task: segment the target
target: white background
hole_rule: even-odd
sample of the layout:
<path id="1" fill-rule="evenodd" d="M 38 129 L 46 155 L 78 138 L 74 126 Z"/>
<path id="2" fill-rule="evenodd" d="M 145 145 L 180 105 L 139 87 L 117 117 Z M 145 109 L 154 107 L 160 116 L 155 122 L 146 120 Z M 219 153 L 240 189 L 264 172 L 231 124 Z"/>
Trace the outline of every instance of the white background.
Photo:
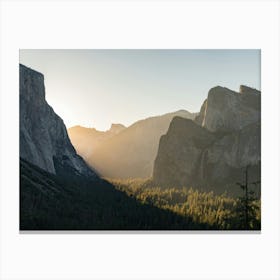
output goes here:
<path id="1" fill-rule="evenodd" d="M 0 208 L 1 207 L 0 279 L 175 279 L 280 279 L 279 265 L 279 170 L 279 127 L 279 1 L 171 1 L 114 2 L 66 1 L 22 1 L 1 1 L 1 178 Z M 157 234 L 20 234 L 18 226 L 19 220 L 19 189 L 18 162 L 19 132 L 18 53 L 20 48 L 192 48 L 257 48 L 262 50 L 262 234 L 207 233 Z"/>

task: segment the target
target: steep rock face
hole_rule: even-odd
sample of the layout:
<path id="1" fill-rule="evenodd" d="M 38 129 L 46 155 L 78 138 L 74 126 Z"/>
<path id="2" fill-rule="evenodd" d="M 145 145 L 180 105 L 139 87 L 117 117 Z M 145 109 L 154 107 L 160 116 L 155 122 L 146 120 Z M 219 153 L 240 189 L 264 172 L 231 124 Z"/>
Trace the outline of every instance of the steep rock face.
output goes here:
<path id="1" fill-rule="evenodd" d="M 213 88 L 209 91 L 207 99 L 202 106 L 199 118 L 197 118 L 197 123 L 201 124 L 204 127 L 211 131 L 227 131 L 238 130 L 248 125 L 249 124 L 260 120 L 260 116 L 261 96 L 258 91 L 245 86 L 240 86 L 240 92 L 236 92 L 229 89 L 222 87 L 218 86 Z"/>
<path id="2" fill-rule="evenodd" d="M 171 123 L 167 134 L 161 137 L 157 156 L 155 161 L 153 173 L 153 182 L 160 186 L 187 187 L 193 187 L 208 191 L 212 190 L 218 193 L 222 193 L 226 191 L 230 194 L 234 195 L 240 192 L 240 188 L 235 184 L 238 182 L 244 183 L 244 169 L 249 165 L 249 182 L 260 182 L 261 153 L 260 98 L 260 94 L 247 89 L 241 89 L 240 93 L 230 92 L 226 89 L 222 88 L 214 88 L 214 91 L 210 91 L 207 99 L 201 107 L 200 115 L 193 121 L 180 118 L 174 118 Z M 242 112 L 251 112 L 244 116 L 236 116 Z M 257 185 L 257 193 L 260 193 L 260 184 Z M 207 108 L 209 100 L 211 109 Z M 245 98 L 239 97 L 242 95 L 246 96 Z M 234 110 L 238 110 L 237 114 Z M 210 113 L 210 117 L 206 115 Z"/>
<path id="3" fill-rule="evenodd" d="M 260 162 L 261 158 L 260 152 L 261 150 L 260 135 L 260 122 L 255 123 L 251 124 L 238 131 L 233 132 L 222 137 L 217 139 L 207 150 L 208 154 L 208 163 L 215 163 L 222 162 L 229 166 L 231 166 L 235 168 L 244 167 L 248 165 L 256 165 Z"/>
<path id="4" fill-rule="evenodd" d="M 153 179 L 156 184 L 160 186 L 173 187 L 192 187 L 207 191 L 213 190 L 218 193 L 222 193 L 226 191 L 230 194 L 234 194 L 238 193 L 237 182 L 244 182 L 244 171 L 246 166 L 250 165 L 249 173 L 251 182 L 260 180 L 260 162 L 261 158 L 260 151 L 260 123 L 254 123 L 238 131 L 224 135 L 211 132 L 189 120 L 178 118 L 174 118 L 167 134 L 161 137 L 158 154 L 154 164 Z"/>
<path id="5" fill-rule="evenodd" d="M 62 119 L 58 116 L 48 104 L 45 99 L 45 95 L 44 78 L 42 74 L 20 64 L 20 157 L 37 166 L 53 174 L 57 174 L 57 166 L 60 170 L 64 168 L 70 169 L 78 174 L 85 175 L 93 178 L 98 176 L 86 164 L 80 156 L 78 156 L 68 137 L 67 131 Z"/>
<path id="6" fill-rule="evenodd" d="M 216 138 L 214 134 L 196 124 L 191 120 L 175 117 L 171 123 L 167 134 L 161 137 L 157 156 L 154 164 L 153 177 L 156 183 L 160 186 L 181 186 L 185 185 L 192 186 L 196 180 L 196 172 L 198 167 L 202 152 L 204 150 L 210 145 L 211 145 Z"/>
<path id="7" fill-rule="evenodd" d="M 103 177 L 118 178 L 140 178 L 151 177 L 153 166 L 157 151 L 160 137 L 167 131 L 171 121 L 174 116 L 181 116 L 185 118 L 194 118 L 198 113 L 191 113 L 185 110 L 181 110 L 176 112 L 170 113 L 164 115 L 152 117 L 138 121 L 127 128 L 123 129 L 112 137 L 101 142 L 101 144 L 97 147 L 92 149 L 91 155 L 86 157 L 87 162 L 97 170 Z M 95 146 L 93 138 L 91 147 Z M 80 155 L 84 157 L 84 153 Z"/>
<path id="8" fill-rule="evenodd" d="M 221 193 L 226 191 L 230 194 L 239 193 L 240 188 L 235 184 L 239 182 L 244 183 L 244 173 L 246 166 L 249 166 L 249 182 L 255 182 L 260 181 L 261 148 L 260 133 L 260 123 L 256 122 L 245 127 L 240 130 L 222 136 L 218 135 L 217 139 L 213 143 L 213 144 L 206 149 L 201 151 L 201 158 L 198 164 L 198 176 L 197 181 L 202 188 L 206 187 L 210 190 L 215 190 Z M 260 185 L 258 185 L 256 190 L 258 194 L 260 190 Z"/>
<path id="9" fill-rule="evenodd" d="M 82 156 L 86 160 L 95 153 L 95 150 L 106 140 L 116 135 L 122 131 L 127 127 L 121 124 L 112 124 L 110 129 L 106 131 L 99 131 L 94 128 L 90 128 L 79 126 L 75 126 L 68 129 L 68 134 L 72 144 L 73 144 L 78 154 Z"/>

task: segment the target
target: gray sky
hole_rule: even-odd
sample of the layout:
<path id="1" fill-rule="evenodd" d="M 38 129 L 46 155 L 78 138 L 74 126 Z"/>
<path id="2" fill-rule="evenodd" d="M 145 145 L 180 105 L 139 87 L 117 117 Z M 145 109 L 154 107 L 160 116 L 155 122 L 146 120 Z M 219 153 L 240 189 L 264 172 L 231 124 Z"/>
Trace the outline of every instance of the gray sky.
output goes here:
<path id="1" fill-rule="evenodd" d="M 209 89 L 217 85 L 224 86 L 237 91 L 241 83 L 260 90 L 260 50 L 20 50 L 20 63 L 32 68 L 44 74 L 45 78 L 46 94 L 47 101 L 64 121 L 67 127 L 79 125 L 105 130 L 109 129 L 111 123 L 121 123 L 127 126 L 140 119 L 183 109 L 193 112 L 199 111 L 202 103 L 207 96 Z"/>

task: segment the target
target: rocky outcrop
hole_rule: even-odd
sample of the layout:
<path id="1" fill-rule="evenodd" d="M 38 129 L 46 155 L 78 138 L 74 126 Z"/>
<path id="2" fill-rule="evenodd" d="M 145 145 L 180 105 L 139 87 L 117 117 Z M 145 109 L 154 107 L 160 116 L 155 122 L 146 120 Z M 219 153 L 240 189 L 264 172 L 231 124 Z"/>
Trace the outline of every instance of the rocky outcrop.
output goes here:
<path id="1" fill-rule="evenodd" d="M 92 154 L 86 158 L 87 162 L 97 170 L 103 177 L 118 178 L 140 178 L 151 177 L 155 158 L 157 153 L 159 141 L 160 137 L 167 132 L 170 123 L 174 116 L 179 116 L 192 119 L 198 114 L 189 112 L 184 110 L 179 111 L 138 121 L 109 139 L 103 141 L 96 149 L 92 150 Z M 93 142 L 91 146 L 95 146 Z"/>
<path id="2" fill-rule="evenodd" d="M 97 178 L 96 173 L 88 167 L 81 157 L 77 154 L 68 137 L 67 131 L 63 121 L 48 104 L 45 99 L 44 75 L 20 64 L 20 151 L 20 157 L 50 173 L 56 174 L 58 166 L 60 171 L 64 168 L 69 169 L 78 174 L 93 178 Z"/>
<path id="3" fill-rule="evenodd" d="M 199 117 L 196 119 L 197 123 L 211 131 L 227 131 L 238 130 L 246 126 L 251 123 L 259 121 L 261 116 L 260 114 L 261 98 L 260 92 L 245 86 L 240 86 L 240 92 L 233 91 L 224 87 L 217 86 L 209 90 L 207 99 L 202 106 Z"/>
<path id="4" fill-rule="evenodd" d="M 247 89 L 242 88 L 242 92 L 237 93 L 221 87 L 210 89 L 208 97 L 201 108 L 200 115 L 193 121 L 177 117 L 172 120 L 167 134 L 161 137 L 157 156 L 155 161 L 153 173 L 153 179 L 154 183 L 160 186 L 177 187 L 192 187 L 208 191 L 212 190 L 218 193 L 222 193 L 226 191 L 230 194 L 234 194 L 239 193 L 240 188 L 235 184 L 238 182 L 244 182 L 244 169 L 249 165 L 249 182 L 260 182 L 260 176 L 261 151 L 260 138 L 260 94 Z M 259 194 L 260 188 L 260 183 L 257 188 Z M 247 96 L 244 98 L 240 95 Z"/>

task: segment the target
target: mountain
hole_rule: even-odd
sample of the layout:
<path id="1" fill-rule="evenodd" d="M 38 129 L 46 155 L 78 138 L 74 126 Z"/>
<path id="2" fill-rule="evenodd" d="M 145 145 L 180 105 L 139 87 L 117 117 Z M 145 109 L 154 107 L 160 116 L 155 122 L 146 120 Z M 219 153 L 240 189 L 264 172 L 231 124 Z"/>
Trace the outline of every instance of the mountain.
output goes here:
<path id="1" fill-rule="evenodd" d="M 63 121 L 54 111 L 45 100 L 45 95 L 44 76 L 40 73 L 29 68 L 23 65 L 20 65 L 20 138 L 20 157 L 33 164 L 50 173 L 55 174 L 59 171 L 68 170 L 70 169 L 77 174 L 93 178 L 97 178 L 96 174 L 84 161 L 76 152 L 69 139 L 66 128 Z"/>
<path id="2" fill-rule="evenodd" d="M 241 85 L 238 93 L 227 88 L 218 86 L 210 89 L 207 99 L 202 105 L 199 116 L 195 119 L 197 123 L 211 131 L 227 131 L 238 130 L 251 123 L 260 121 L 261 113 L 261 96 L 260 92 L 254 89 Z"/>
<path id="3" fill-rule="evenodd" d="M 112 124 L 110 129 L 106 131 L 99 131 L 94 128 L 90 128 L 79 126 L 75 126 L 68 129 L 68 134 L 72 144 L 73 144 L 78 154 L 80 155 L 86 160 L 93 154 L 100 144 L 101 144 L 106 140 L 114 136 L 119 133 L 126 128 L 124 125 L 120 124 Z"/>
<path id="4" fill-rule="evenodd" d="M 142 178 L 151 177 L 154 162 L 158 148 L 159 140 L 162 135 L 166 133 L 172 119 L 176 116 L 180 116 L 184 118 L 189 118 L 193 119 L 197 114 L 182 110 L 179 111 L 138 121 L 120 132 L 102 142 L 97 148 L 92 150 L 92 154 L 88 157 L 86 157 L 87 163 L 94 167 L 102 176 L 113 178 Z M 92 146 L 95 146 L 94 140 Z M 81 156 L 86 155 L 81 153 Z"/>
<path id="5" fill-rule="evenodd" d="M 249 164 L 249 182 L 260 182 L 260 176 L 261 153 L 260 138 L 260 93 L 252 89 L 241 87 L 242 90 L 238 93 L 222 87 L 215 87 L 209 91 L 207 100 L 203 104 L 201 108 L 200 115 L 196 117 L 195 121 L 185 119 L 177 117 L 172 120 L 168 132 L 161 137 L 157 156 L 154 164 L 153 177 L 154 184 L 162 186 L 187 187 L 194 187 L 204 191 L 209 191 L 213 190 L 217 193 L 222 193 L 225 191 L 232 195 L 240 194 L 239 189 L 236 183 L 244 183 L 244 170 Z M 257 184 L 257 192 L 260 193 L 260 184 Z"/>

